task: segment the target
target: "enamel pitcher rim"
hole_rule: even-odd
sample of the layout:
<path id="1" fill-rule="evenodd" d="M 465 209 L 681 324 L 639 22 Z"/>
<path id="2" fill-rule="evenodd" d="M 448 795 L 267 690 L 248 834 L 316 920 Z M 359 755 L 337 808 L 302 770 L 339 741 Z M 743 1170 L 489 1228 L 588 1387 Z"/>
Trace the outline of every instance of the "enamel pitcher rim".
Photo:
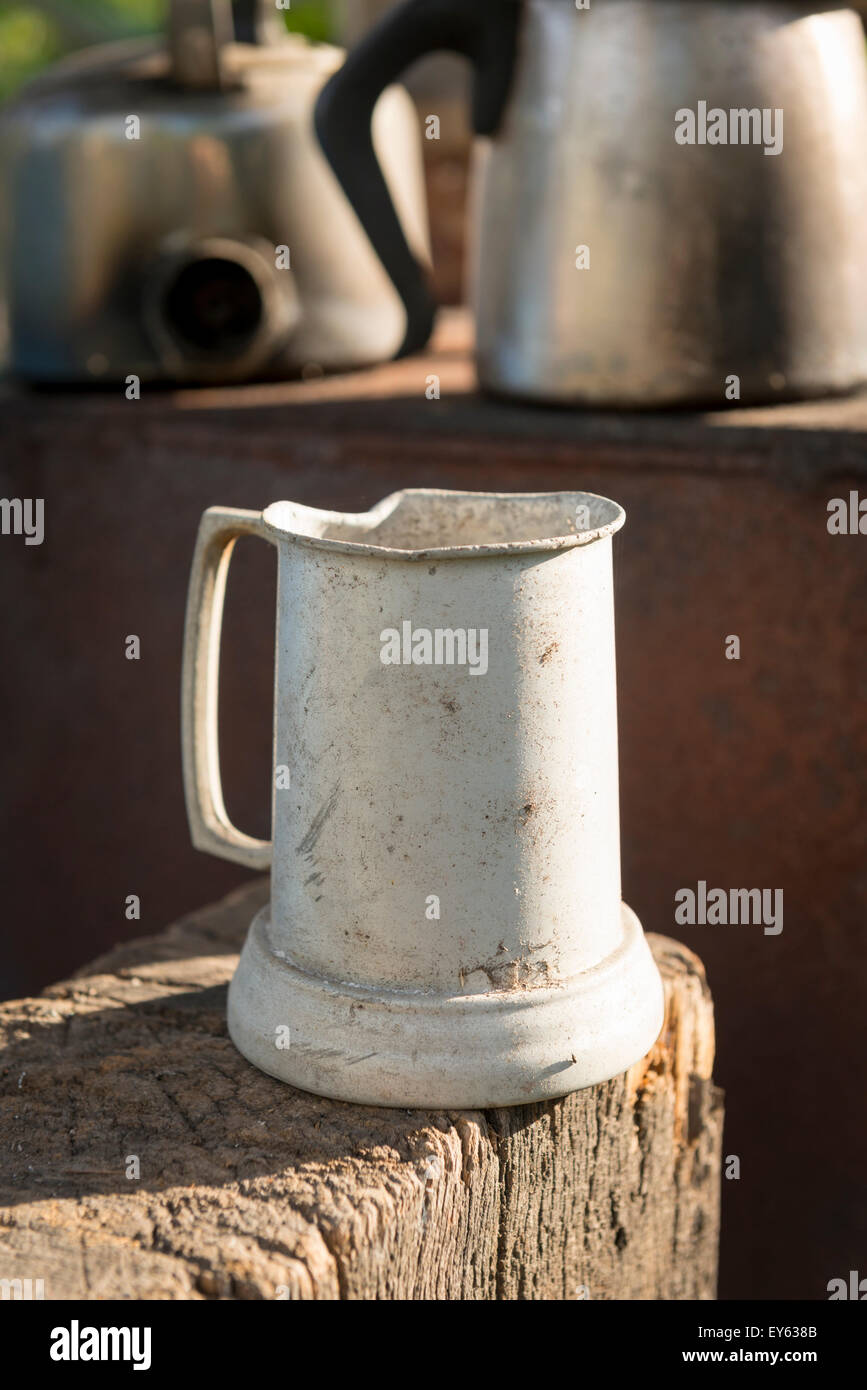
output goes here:
<path id="1" fill-rule="evenodd" d="M 602 495 L 584 491 L 534 492 L 480 492 L 430 488 L 406 488 L 387 495 L 365 513 L 349 513 L 328 511 L 285 500 L 272 503 L 261 513 L 266 529 L 277 538 L 313 548 L 343 553 L 412 561 L 455 558 L 482 558 L 490 556 L 557 552 L 586 545 L 611 536 L 623 526 L 626 518 L 625 509 L 618 503 Z M 581 503 L 596 504 L 595 510 L 602 515 L 599 524 L 554 535 L 511 541 L 506 540 L 454 545 L 405 548 L 320 534 L 318 529 L 345 524 L 360 527 L 367 526 L 373 531 L 395 512 L 403 500 L 412 498 L 481 500 L 494 503 L 569 500 L 574 512 Z"/>

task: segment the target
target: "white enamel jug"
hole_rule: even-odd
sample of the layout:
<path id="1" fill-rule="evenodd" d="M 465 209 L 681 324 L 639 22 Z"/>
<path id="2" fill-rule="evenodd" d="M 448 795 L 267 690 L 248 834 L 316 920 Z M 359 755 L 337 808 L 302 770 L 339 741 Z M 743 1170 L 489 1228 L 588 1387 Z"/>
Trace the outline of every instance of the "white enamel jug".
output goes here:
<path id="1" fill-rule="evenodd" d="M 229 1032 L 242 1053 L 262 1070 L 307 1090 L 345 1100 L 392 1106 L 471 1108 L 523 1103 L 561 1095 L 621 1073 L 650 1049 L 662 1024 L 662 985 L 637 917 L 621 903 L 611 537 L 625 519 L 618 504 L 590 494 L 473 494 L 419 489 L 392 494 L 364 515 L 341 515 L 280 501 L 261 513 L 212 507 L 202 519 L 192 571 L 185 638 L 183 711 L 185 788 L 194 845 L 252 868 L 271 868 L 271 902 L 253 923 L 229 995 Z M 222 799 L 217 744 L 217 680 L 222 603 L 235 538 L 249 532 L 269 540 L 279 550 L 274 735 L 273 843 L 254 840 L 230 824 Z"/>

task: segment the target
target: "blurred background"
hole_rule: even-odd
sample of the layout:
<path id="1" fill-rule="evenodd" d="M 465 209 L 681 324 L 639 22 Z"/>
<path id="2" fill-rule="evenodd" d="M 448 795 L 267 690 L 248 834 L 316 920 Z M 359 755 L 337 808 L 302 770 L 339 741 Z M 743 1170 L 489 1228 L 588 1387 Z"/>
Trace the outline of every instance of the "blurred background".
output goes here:
<path id="1" fill-rule="evenodd" d="M 435 109 L 441 120 L 440 138 L 422 141 L 429 215 L 433 290 L 440 304 L 460 304 L 464 292 L 465 220 L 472 138 L 468 114 L 469 73 L 463 60 L 444 52 L 421 60 L 403 76 L 422 120 L 427 112 Z M 22 4 L 0 0 L 0 103 L 13 95 L 27 80 L 70 52 L 95 44 L 164 34 L 168 0 L 32 0 Z M 351 47 L 392 4 L 394 0 L 292 0 L 291 9 L 278 12 L 287 29 L 313 40 Z"/>
<path id="2" fill-rule="evenodd" d="M 165 21 L 165 0 L 32 0 L 28 3 L 10 3 L 0 0 L 0 101 L 10 97 L 23 82 L 66 53 L 96 43 L 140 37 L 161 32 Z M 291 10 L 281 12 L 288 28 L 314 39 L 327 40 L 333 38 L 340 19 L 339 6 L 324 0 L 292 0 Z"/>

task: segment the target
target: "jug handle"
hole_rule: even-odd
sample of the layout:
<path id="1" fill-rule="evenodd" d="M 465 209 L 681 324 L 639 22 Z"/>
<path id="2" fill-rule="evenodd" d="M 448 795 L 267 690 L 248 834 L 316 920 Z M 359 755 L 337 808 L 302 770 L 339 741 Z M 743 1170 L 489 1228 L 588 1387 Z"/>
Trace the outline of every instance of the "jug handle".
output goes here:
<path id="1" fill-rule="evenodd" d="M 270 867 L 272 842 L 259 840 L 238 830 L 229 819 L 223 799 L 218 740 L 218 689 L 220 640 L 227 575 L 235 542 L 240 536 L 251 535 L 271 540 L 260 512 L 213 506 L 204 512 L 200 523 L 189 582 L 183 650 L 181 713 L 184 790 L 192 843 L 198 849 L 258 871 Z"/>
<path id="2" fill-rule="evenodd" d="M 313 119 L 320 145 L 369 239 L 404 304 L 408 323 L 398 357 L 424 347 L 432 331 L 435 307 L 426 272 L 408 245 L 375 153 L 371 133 L 373 110 L 380 95 L 412 62 L 431 52 L 446 50 L 462 54 L 474 64 L 473 124 L 477 135 L 493 135 L 499 127 L 512 76 L 523 0 L 408 0 L 385 15 L 358 44 L 320 92 Z"/>

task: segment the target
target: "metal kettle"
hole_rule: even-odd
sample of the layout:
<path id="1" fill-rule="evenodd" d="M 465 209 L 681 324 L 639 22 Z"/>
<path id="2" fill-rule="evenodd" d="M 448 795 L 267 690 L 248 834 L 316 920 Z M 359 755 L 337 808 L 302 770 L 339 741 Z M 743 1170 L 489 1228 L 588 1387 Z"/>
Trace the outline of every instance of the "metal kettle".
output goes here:
<path id="1" fill-rule="evenodd" d="M 592 0 L 407 0 L 370 32 L 323 91 L 316 110 L 320 141 L 408 308 L 410 345 L 425 341 L 433 312 L 422 271 L 391 212 L 368 136 L 367 116 L 379 91 L 411 62 L 434 48 L 463 52 L 474 67 L 475 159 L 471 296 L 476 313 L 478 374 L 482 387 L 517 397 L 577 405 L 631 407 L 765 402 L 853 389 L 867 380 L 867 65 L 862 21 L 846 5 L 782 0 Z"/>
<path id="2" fill-rule="evenodd" d="M 342 50 L 285 33 L 270 5 L 211 0 L 171 0 L 167 40 L 106 45 L 72 56 L 33 82 L 0 114 L 0 272 L 8 321 L 8 365 L 13 373 L 39 381 L 108 383 L 136 375 L 143 381 L 215 383 L 292 374 L 308 366 L 324 369 L 366 365 L 395 356 L 405 335 L 405 308 L 318 146 L 313 126 L 314 101 L 343 58 Z M 418 118 L 404 90 L 391 87 L 375 105 L 374 134 L 406 236 L 422 259 L 427 255 L 427 225 Z"/>

